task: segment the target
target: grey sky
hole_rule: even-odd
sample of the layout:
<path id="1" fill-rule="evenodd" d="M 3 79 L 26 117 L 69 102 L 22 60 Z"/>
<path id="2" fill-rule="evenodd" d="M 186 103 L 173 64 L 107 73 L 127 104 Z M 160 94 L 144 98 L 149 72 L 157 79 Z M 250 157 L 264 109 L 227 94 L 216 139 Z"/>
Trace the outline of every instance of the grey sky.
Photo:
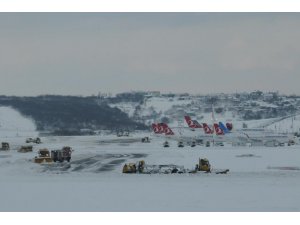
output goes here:
<path id="1" fill-rule="evenodd" d="M 180 92 L 205 93 L 247 91 L 257 90 L 270 91 L 278 90 L 283 93 L 292 94 L 300 94 L 300 13 L 0 13 L 0 94 L 13 95 L 63 94 L 82 95 L 96 94 L 100 91 L 114 93 L 133 90 L 158 90 L 164 92 Z"/>

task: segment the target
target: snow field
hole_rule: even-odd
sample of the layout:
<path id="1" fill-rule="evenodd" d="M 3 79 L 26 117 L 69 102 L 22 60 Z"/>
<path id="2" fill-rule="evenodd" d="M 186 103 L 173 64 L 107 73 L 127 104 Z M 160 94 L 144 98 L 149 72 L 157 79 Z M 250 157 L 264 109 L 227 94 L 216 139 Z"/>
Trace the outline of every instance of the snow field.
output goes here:
<path id="1" fill-rule="evenodd" d="M 125 143 L 101 144 L 99 136 L 88 136 L 84 137 L 52 137 L 42 138 L 43 144 L 34 146 L 34 153 L 18 153 L 15 149 L 8 152 L 0 152 L 0 174 L 2 185 L 0 211 L 142 211 L 274 211 L 300 211 L 299 200 L 300 170 L 281 170 L 280 167 L 287 167 L 300 168 L 300 155 L 299 146 L 270 148 L 264 147 L 257 148 L 241 147 L 215 147 L 207 148 L 199 146 L 192 148 L 187 146 L 183 148 L 177 148 L 176 142 L 171 142 L 171 148 L 162 148 L 163 139 L 155 139 L 150 143 Z M 192 170 L 200 157 L 208 158 L 215 169 L 231 169 L 228 175 L 207 174 L 121 174 L 124 162 L 136 162 L 142 159 L 149 164 L 176 164 Z M 45 171 L 45 165 L 34 164 L 31 160 L 36 154 L 39 148 L 47 147 L 52 150 L 66 145 L 69 145 L 74 148 L 70 169 L 64 171 L 50 169 Z M 103 166 L 108 165 L 116 159 L 125 161 L 114 164 L 106 171 L 99 171 Z M 10 141 L 21 144 L 24 140 L 19 137 Z M 72 170 L 79 166 L 86 167 L 80 170 Z M 113 137 L 106 137 L 107 140 L 118 139 Z M 134 154 L 146 156 L 134 158 Z M 95 161 L 83 161 L 88 158 Z M 79 165 L 75 162 L 85 162 Z M 276 169 L 267 169 L 272 166 Z"/>

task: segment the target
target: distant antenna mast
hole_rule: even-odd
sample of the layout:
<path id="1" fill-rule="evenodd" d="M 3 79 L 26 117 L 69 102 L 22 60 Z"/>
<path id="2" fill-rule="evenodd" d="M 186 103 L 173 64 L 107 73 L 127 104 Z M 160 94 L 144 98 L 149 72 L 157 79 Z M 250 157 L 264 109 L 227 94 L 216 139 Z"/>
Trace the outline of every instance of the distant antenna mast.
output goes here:
<path id="1" fill-rule="evenodd" d="M 216 122 L 215 113 L 214 107 L 212 103 L 212 119 L 213 123 Z"/>
<path id="2" fill-rule="evenodd" d="M 213 132 L 212 136 L 213 140 L 213 145 L 215 145 L 215 131 L 214 124 L 216 121 L 214 109 L 213 104 L 212 105 L 212 128 Z"/>
<path id="3" fill-rule="evenodd" d="M 293 133 L 294 131 L 294 117 L 292 117 L 292 122 L 291 127 Z"/>
<path id="4" fill-rule="evenodd" d="M 178 131 L 181 136 L 183 133 L 183 127 L 184 121 L 181 119 L 180 119 L 177 121 L 178 125 Z"/>

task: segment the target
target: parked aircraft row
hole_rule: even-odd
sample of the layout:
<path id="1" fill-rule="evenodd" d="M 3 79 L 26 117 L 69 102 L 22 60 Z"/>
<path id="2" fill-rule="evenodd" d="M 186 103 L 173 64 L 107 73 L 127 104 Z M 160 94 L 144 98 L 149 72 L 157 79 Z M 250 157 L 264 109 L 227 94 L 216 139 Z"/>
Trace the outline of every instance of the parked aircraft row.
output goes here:
<path id="1" fill-rule="evenodd" d="M 162 123 L 152 124 L 152 128 L 155 134 L 156 135 L 178 140 L 183 141 L 201 140 L 205 142 L 207 141 L 220 142 L 231 142 L 237 145 L 243 145 L 247 143 L 251 143 L 253 145 L 278 145 L 288 143 L 293 139 L 293 135 L 276 133 L 265 129 L 233 129 L 233 123 L 226 123 L 225 125 L 221 122 L 216 122 L 213 113 L 212 115 L 214 122 L 210 127 L 207 123 L 200 123 L 196 120 L 192 120 L 190 116 L 185 116 L 184 118 L 189 128 L 184 127 L 170 128 L 166 123 Z"/>

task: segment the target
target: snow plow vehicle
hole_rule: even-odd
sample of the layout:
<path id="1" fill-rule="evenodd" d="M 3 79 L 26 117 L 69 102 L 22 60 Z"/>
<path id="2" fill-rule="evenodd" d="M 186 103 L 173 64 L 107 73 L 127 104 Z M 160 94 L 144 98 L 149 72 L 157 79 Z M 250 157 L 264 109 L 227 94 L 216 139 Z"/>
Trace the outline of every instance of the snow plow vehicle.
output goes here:
<path id="1" fill-rule="evenodd" d="M 38 156 L 34 158 L 34 162 L 37 163 L 52 163 L 53 161 L 50 155 L 50 153 L 48 149 L 40 149 L 38 153 Z"/>
<path id="2" fill-rule="evenodd" d="M 150 165 L 146 164 L 144 160 L 142 160 L 137 163 L 128 163 L 123 166 L 123 168 L 122 172 L 125 173 L 130 173 L 151 174 L 176 174 L 174 173 L 180 174 L 189 173 L 193 174 L 198 173 L 212 173 L 212 172 L 216 174 L 227 174 L 229 171 L 229 169 L 215 169 L 213 170 L 207 158 L 200 159 L 202 158 L 199 159 L 199 164 L 196 165 L 195 169 L 191 170 L 190 169 L 186 169 L 182 166 L 174 165 L 175 164 L 155 165 Z"/>
<path id="3" fill-rule="evenodd" d="M 33 150 L 33 146 L 29 145 L 30 146 L 21 146 L 19 150 L 18 151 L 18 152 L 23 153 L 32 152 Z"/>
<path id="4" fill-rule="evenodd" d="M 179 166 L 171 164 L 169 165 L 151 165 L 145 164 L 145 162 L 146 161 L 142 160 L 137 163 L 129 163 L 124 165 L 123 168 L 123 173 L 132 173 L 151 174 L 156 174 L 161 173 L 165 174 L 176 173 L 182 173 L 186 172 L 183 166 Z"/>
<path id="5" fill-rule="evenodd" d="M 129 164 L 125 164 L 123 167 L 123 168 L 122 172 L 125 173 L 135 173 L 137 172 L 136 165 L 137 164 L 131 163 L 127 163 Z"/>
<path id="6" fill-rule="evenodd" d="M 199 164 L 196 165 L 196 169 L 195 170 L 200 171 L 209 172 L 207 173 L 211 172 L 211 166 L 208 160 L 209 159 L 204 158 L 204 159 L 199 158 Z"/>
<path id="7" fill-rule="evenodd" d="M 26 139 L 26 143 L 33 143 L 40 144 L 41 143 L 41 139 L 38 137 L 36 138 L 28 138 Z"/>
<path id="8" fill-rule="evenodd" d="M 212 169 L 212 168 L 208 160 L 209 159 L 203 158 L 204 159 L 199 158 L 199 164 L 196 164 L 195 171 L 200 172 L 210 173 L 212 172 L 216 174 L 227 174 L 229 171 L 229 169 Z"/>
<path id="9" fill-rule="evenodd" d="M 60 150 L 52 150 L 51 153 L 51 157 L 54 162 L 64 162 L 66 160 L 68 162 L 70 162 L 71 158 L 72 151 L 73 151 L 71 147 L 67 146 L 64 147 Z"/>
<path id="10" fill-rule="evenodd" d="M 5 142 L 2 142 L 2 145 L 0 150 L 1 150 L 5 151 L 10 150 L 10 146 L 9 143 Z"/>

